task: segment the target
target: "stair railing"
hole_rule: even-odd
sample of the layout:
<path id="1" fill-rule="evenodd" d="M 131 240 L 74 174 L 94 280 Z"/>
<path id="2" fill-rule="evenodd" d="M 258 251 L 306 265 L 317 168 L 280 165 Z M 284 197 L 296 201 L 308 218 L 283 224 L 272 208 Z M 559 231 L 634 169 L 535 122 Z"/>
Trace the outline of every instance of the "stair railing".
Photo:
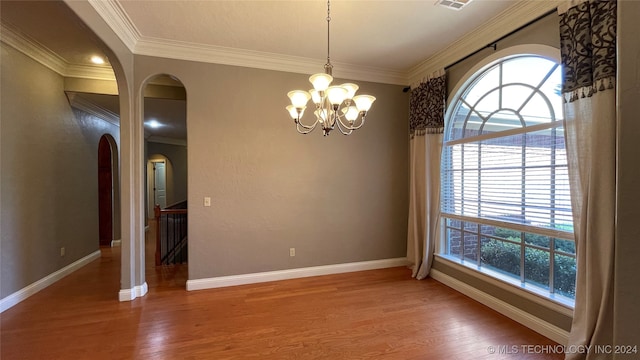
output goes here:
<path id="1" fill-rule="evenodd" d="M 156 266 L 180 263 L 186 263 L 188 255 L 187 240 L 187 207 L 186 201 L 175 204 L 162 210 L 159 205 L 155 205 L 154 212 L 156 223 L 156 243 L 155 262 Z"/>

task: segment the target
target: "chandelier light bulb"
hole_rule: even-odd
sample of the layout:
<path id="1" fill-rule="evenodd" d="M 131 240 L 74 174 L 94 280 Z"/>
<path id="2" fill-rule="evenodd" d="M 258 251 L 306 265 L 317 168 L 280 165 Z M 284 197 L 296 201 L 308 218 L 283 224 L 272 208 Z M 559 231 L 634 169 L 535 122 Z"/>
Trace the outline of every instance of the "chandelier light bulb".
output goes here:
<path id="1" fill-rule="evenodd" d="M 304 108 L 311 97 L 311 95 L 305 91 L 297 90 L 293 90 L 295 91 L 291 91 L 287 94 L 290 99 L 293 106 L 298 109 L 303 108 Z"/>
<path id="2" fill-rule="evenodd" d="M 355 84 L 351 83 L 346 83 L 339 85 L 347 90 L 347 95 L 345 96 L 345 100 L 351 100 L 355 95 L 355 94 L 359 88 L 359 86 Z"/>
<path id="3" fill-rule="evenodd" d="M 328 99 L 331 104 L 335 106 L 339 106 L 344 100 L 347 94 L 347 90 L 344 88 L 340 86 L 330 86 L 326 91 Z"/>
<path id="4" fill-rule="evenodd" d="M 313 89 L 309 90 L 310 95 L 311 93 L 312 102 L 318 106 L 321 104 L 322 100 L 322 98 L 320 94 L 317 90 Z"/>
<path id="5" fill-rule="evenodd" d="M 302 108 L 299 114 L 298 115 L 298 110 L 292 105 L 288 105 L 286 108 L 290 115 L 293 120 L 298 119 L 303 116 L 304 111 L 306 108 L 306 106 Z"/>
<path id="6" fill-rule="evenodd" d="M 327 90 L 327 89 L 333 80 L 333 78 L 331 75 L 324 73 L 318 73 L 311 76 L 310 76 L 309 80 L 313 85 L 314 89 L 319 92 Z"/>
<path id="7" fill-rule="evenodd" d="M 358 111 L 363 112 L 361 111 L 367 112 L 371 108 L 372 104 L 376 99 L 375 97 L 368 95 L 358 95 L 353 98 L 353 100 L 358 110 Z"/>
<path id="8" fill-rule="evenodd" d="M 345 117 L 348 121 L 353 122 L 358 118 L 359 112 L 355 106 L 350 106 L 347 108 L 343 108 L 342 111 Z"/>

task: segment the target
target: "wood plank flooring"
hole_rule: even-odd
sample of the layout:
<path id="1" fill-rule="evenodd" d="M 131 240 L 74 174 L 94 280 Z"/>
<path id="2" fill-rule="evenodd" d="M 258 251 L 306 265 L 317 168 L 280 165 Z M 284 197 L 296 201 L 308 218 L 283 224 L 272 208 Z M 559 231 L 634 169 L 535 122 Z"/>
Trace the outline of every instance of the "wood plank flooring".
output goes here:
<path id="1" fill-rule="evenodd" d="M 10 359 L 402 359 L 562 359 L 563 355 L 513 353 L 511 346 L 557 344 L 432 279 L 420 281 L 411 278 L 408 268 L 395 268 L 190 292 L 185 291 L 186 266 L 147 267 L 148 295 L 130 302 L 118 302 L 119 278 L 119 250 L 102 249 L 101 258 L 1 314 L 1 359 Z M 510 354 L 490 354 L 489 346 L 507 346 Z"/>

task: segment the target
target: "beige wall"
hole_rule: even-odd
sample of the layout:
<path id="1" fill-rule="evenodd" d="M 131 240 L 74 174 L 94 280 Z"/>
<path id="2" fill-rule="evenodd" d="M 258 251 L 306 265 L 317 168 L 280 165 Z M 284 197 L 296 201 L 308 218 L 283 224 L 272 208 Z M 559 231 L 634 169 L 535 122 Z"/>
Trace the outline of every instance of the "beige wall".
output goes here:
<path id="1" fill-rule="evenodd" d="M 76 117 L 64 94 L 64 78 L 3 43 L 1 47 L 1 169 L 1 270 L 0 297 L 5 297 L 91 253 L 98 249 L 97 162 L 98 142 L 101 134 L 108 133 L 118 140 L 119 136 L 118 128 L 107 122 L 88 115 Z M 65 247 L 66 256 L 60 257 L 60 247 Z"/>
<path id="2" fill-rule="evenodd" d="M 369 260 L 404 257 L 406 253 L 408 148 L 407 95 L 402 92 L 403 87 L 360 82 L 363 93 L 370 93 L 378 98 L 363 129 L 349 137 L 334 133 L 324 139 L 319 131 L 305 136 L 297 133 L 284 108 L 288 104 L 287 91 L 297 88 L 309 88 L 308 75 L 136 56 L 136 87 L 140 86 L 149 76 L 164 73 L 176 76 L 184 84 L 187 94 L 188 161 L 189 173 L 189 278 L 193 279 Z M 211 197 L 213 206 L 205 208 L 201 205 L 205 196 Z M 296 257 L 289 257 L 289 247 L 296 247 Z"/>
<path id="3" fill-rule="evenodd" d="M 640 345 L 640 336 L 637 330 L 640 323 L 640 310 L 637 303 L 640 298 L 640 272 L 638 268 L 638 259 L 640 259 L 640 227 L 637 222 L 640 217 L 640 192 L 638 188 L 640 173 L 640 163 L 637 158 L 640 153 L 640 143 L 638 139 L 640 132 L 640 59 L 640 43 L 637 35 L 640 31 L 640 2 L 630 1 L 618 1 L 618 8 L 618 96 L 618 127 L 617 206 L 614 294 L 614 334 L 613 345 Z M 617 354 L 615 359 L 638 359 L 638 354 Z"/>

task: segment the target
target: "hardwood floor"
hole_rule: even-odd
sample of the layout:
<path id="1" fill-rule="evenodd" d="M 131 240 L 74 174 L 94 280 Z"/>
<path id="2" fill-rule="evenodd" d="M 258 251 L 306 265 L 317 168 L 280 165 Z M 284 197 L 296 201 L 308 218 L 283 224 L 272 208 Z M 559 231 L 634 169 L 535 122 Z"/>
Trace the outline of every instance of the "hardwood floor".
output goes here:
<path id="1" fill-rule="evenodd" d="M 104 248 L 101 258 L 1 314 L 1 359 L 10 359 L 403 359 L 562 359 L 563 355 L 522 353 L 522 345 L 557 345 L 546 338 L 431 279 L 420 281 L 411 278 L 407 268 L 395 268 L 190 292 L 185 291 L 186 266 L 163 267 L 156 270 L 148 260 L 147 275 L 149 294 L 130 302 L 118 302 L 119 278 L 119 250 Z M 489 354 L 489 346 L 506 346 L 507 354 Z"/>

